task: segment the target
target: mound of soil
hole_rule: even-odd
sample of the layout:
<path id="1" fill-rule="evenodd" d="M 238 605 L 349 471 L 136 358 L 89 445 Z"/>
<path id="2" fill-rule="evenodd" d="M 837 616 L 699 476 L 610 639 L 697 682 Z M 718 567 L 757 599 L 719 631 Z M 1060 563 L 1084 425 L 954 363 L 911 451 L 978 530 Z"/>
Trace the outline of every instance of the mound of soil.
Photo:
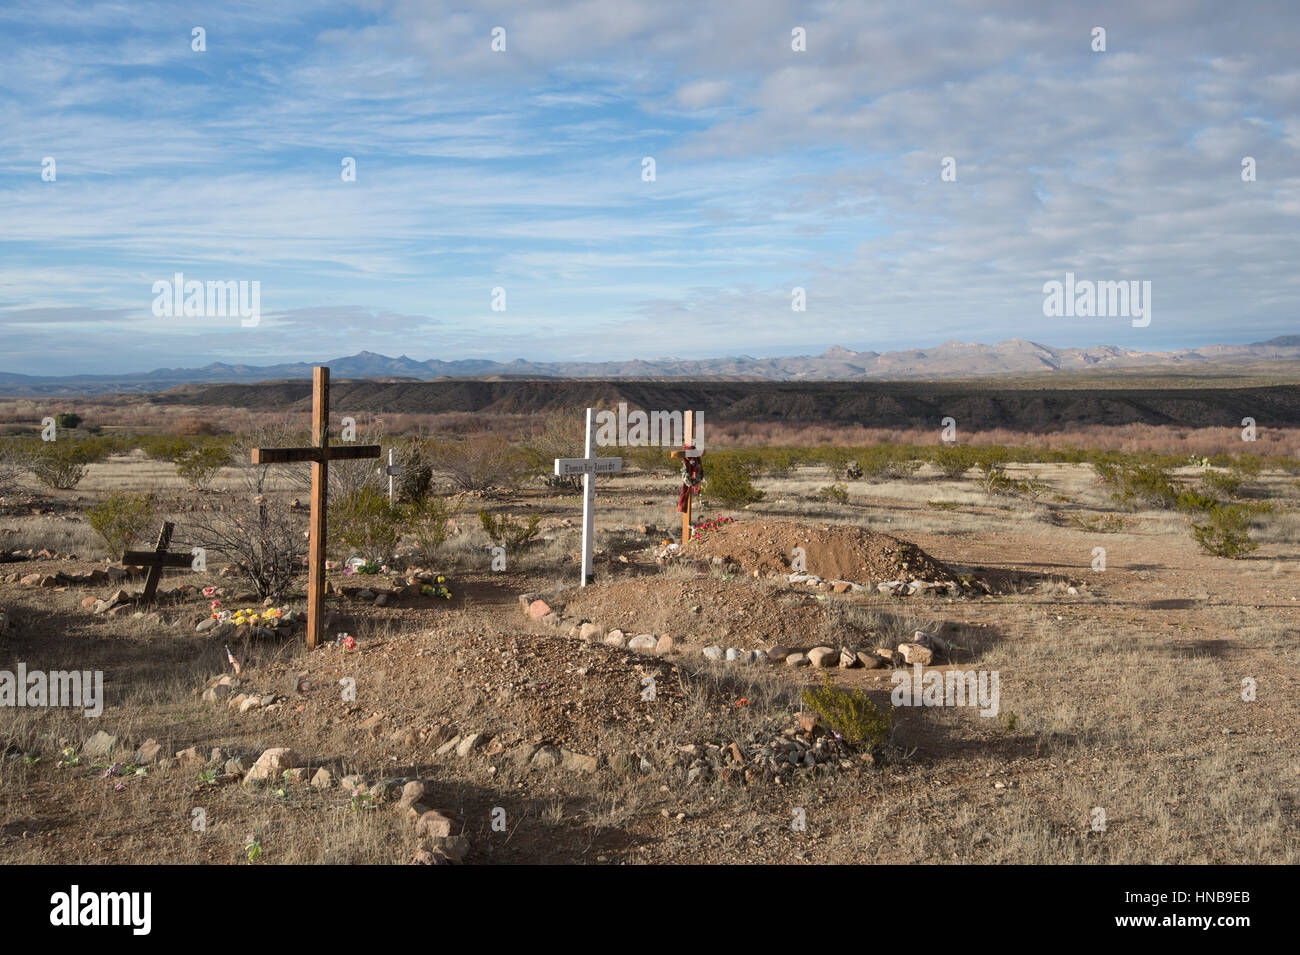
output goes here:
<path id="1" fill-rule="evenodd" d="M 806 554 L 806 572 L 827 579 L 836 579 L 862 583 L 918 580 L 944 582 L 957 579 L 952 570 L 910 542 L 861 527 L 829 524 L 813 525 L 794 522 L 746 520 L 725 524 L 708 532 L 703 539 L 692 539 L 682 552 L 684 557 L 717 558 L 736 563 L 748 571 L 790 573 L 793 550 L 800 546 Z"/>
<path id="2" fill-rule="evenodd" d="M 564 605 L 565 615 L 589 620 L 606 630 L 623 629 L 629 637 L 642 633 L 669 634 L 686 654 L 697 654 L 701 648 L 714 644 L 742 649 L 767 649 L 774 644 L 803 649 L 823 642 L 822 628 L 827 617 L 825 607 L 813 594 L 781 589 L 742 576 L 726 582 L 710 575 L 695 577 L 660 576 L 609 580 L 580 589 Z"/>

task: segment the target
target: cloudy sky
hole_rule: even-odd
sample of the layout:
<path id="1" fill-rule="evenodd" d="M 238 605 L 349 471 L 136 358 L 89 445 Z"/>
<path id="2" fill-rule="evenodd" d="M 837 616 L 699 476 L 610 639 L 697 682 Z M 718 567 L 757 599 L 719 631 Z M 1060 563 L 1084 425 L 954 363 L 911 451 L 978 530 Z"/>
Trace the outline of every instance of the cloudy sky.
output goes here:
<path id="1" fill-rule="evenodd" d="M 831 345 L 875 350 L 1018 337 L 1055 345 L 1119 344 L 1145 350 L 1260 340 L 1300 330 L 1300 5 L 1286 2 L 1001 3 L 582 0 L 578 2 L 154 3 L 142 0 L 76 4 L 48 0 L 0 6 L 0 371 L 42 374 L 133 372 L 160 366 L 319 360 L 364 350 L 423 358 L 610 359 L 818 353 Z M 1140 329 L 1123 317 L 1045 317 L 1043 283 L 1069 272 L 1082 279 L 1151 281 L 1152 322 Z M 260 282 L 261 321 L 252 328 L 229 316 L 155 316 L 153 286 L 179 272 L 188 280 Z M 791 310 L 793 288 L 806 289 L 807 311 Z M 355 160 L 356 181 L 343 181 L 344 158 Z M 1243 158 L 1254 159 L 1255 181 L 1243 181 Z M 955 161 L 955 181 L 942 177 L 945 156 Z"/>

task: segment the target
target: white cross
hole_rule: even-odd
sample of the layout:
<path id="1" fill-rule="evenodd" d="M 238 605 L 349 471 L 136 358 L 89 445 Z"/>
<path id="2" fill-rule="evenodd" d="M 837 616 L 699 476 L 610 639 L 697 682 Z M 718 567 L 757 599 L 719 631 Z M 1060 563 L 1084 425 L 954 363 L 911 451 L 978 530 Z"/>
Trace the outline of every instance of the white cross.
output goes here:
<path id="1" fill-rule="evenodd" d="M 388 476 L 388 493 L 390 504 L 394 502 L 395 495 L 394 478 L 405 473 L 406 467 L 394 464 L 394 451 L 391 447 L 388 453 L 388 465 L 382 469 L 382 472 Z"/>
<path id="2" fill-rule="evenodd" d="M 594 409 L 588 408 L 586 412 L 586 430 L 584 458 L 560 458 L 555 460 L 555 476 L 583 475 L 582 573 L 581 586 L 586 586 L 592 578 L 592 560 L 594 537 L 593 511 L 594 507 L 594 475 L 618 473 L 622 471 L 622 457 L 597 457 L 594 452 L 595 436 Z"/>

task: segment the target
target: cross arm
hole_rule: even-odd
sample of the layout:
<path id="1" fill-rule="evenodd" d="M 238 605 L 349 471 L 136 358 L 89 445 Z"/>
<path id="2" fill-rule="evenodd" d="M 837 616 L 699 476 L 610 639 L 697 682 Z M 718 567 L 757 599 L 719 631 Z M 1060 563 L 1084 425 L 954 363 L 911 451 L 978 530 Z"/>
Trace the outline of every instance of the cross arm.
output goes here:
<path id="1" fill-rule="evenodd" d="M 156 565 L 176 568 L 192 566 L 192 557 L 185 554 L 161 553 L 154 551 L 134 551 L 130 550 L 123 553 L 122 561 L 123 565 Z"/>

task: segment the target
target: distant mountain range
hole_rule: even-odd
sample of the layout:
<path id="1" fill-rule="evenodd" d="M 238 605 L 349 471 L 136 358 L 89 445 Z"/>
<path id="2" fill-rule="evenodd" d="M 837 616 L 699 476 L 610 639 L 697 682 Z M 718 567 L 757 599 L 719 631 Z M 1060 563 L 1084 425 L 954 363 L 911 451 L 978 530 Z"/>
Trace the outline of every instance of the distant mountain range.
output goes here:
<path id="1" fill-rule="evenodd" d="M 1300 335 L 1290 335 L 1252 344 L 1223 345 L 1169 352 L 1142 352 L 1108 345 L 1080 348 L 1055 348 L 1021 339 L 1012 339 L 991 345 L 950 341 L 933 348 L 880 352 L 832 347 L 820 355 L 770 358 L 741 356 L 696 360 L 666 358 L 662 359 L 600 362 L 534 362 L 521 359 L 505 362 L 478 359 L 417 361 L 404 355 L 394 358 L 368 351 L 326 361 L 334 378 L 435 380 L 441 378 L 565 378 L 761 380 L 774 381 L 944 379 L 1089 370 L 1169 369 L 1193 374 L 1217 365 L 1300 362 Z M 35 376 L 0 371 L 0 394 L 11 396 L 47 396 L 153 392 L 188 384 L 246 383 L 311 377 L 311 362 L 259 365 L 215 363 L 199 368 L 162 368 L 147 372 L 111 375 Z"/>

